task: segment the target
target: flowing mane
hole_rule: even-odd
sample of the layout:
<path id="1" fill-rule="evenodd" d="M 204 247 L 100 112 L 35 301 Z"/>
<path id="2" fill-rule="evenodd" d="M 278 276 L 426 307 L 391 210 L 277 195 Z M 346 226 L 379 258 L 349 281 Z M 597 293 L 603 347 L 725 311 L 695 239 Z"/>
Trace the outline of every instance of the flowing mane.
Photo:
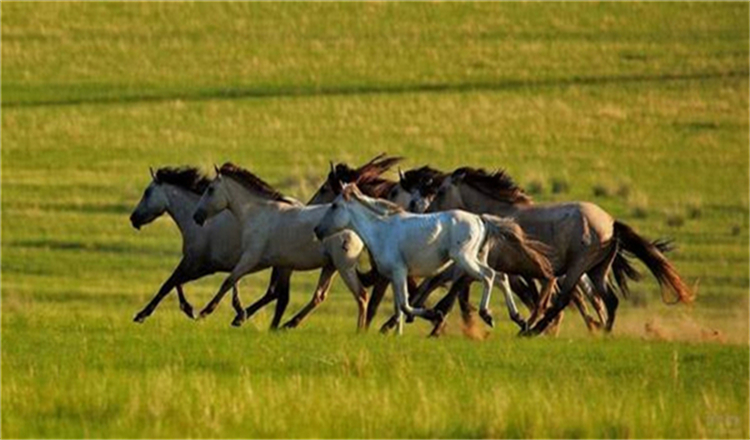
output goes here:
<path id="1" fill-rule="evenodd" d="M 399 182 L 403 189 L 409 192 L 417 190 L 423 195 L 432 195 L 437 193 L 438 189 L 442 182 L 449 175 L 438 170 L 425 165 L 423 167 L 406 171 L 401 177 Z"/>
<path id="2" fill-rule="evenodd" d="M 340 183 L 355 183 L 361 191 L 369 196 L 378 198 L 385 197 L 397 183 L 379 176 L 404 158 L 398 157 L 387 157 L 384 152 L 355 170 L 344 163 L 337 164 L 328 175 L 328 182 L 337 194 L 341 191 Z"/>
<path id="3" fill-rule="evenodd" d="M 197 168 L 184 166 L 179 168 L 169 167 L 164 167 L 157 170 L 154 176 L 154 180 L 158 183 L 167 183 L 181 188 L 196 194 L 201 195 L 212 181 L 207 176 L 200 172 Z"/>
<path id="4" fill-rule="evenodd" d="M 498 201 L 513 204 L 528 204 L 532 203 L 532 198 L 524 192 L 522 188 L 518 187 L 509 175 L 503 170 L 498 170 L 490 174 L 483 169 L 477 169 L 469 167 L 463 167 L 456 170 L 452 173 L 451 177 L 457 181 L 461 181 L 465 183 L 481 193 Z"/>
<path id="5" fill-rule="evenodd" d="M 226 162 L 219 170 L 219 174 L 231 178 L 243 186 L 250 191 L 262 197 L 288 204 L 292 204 L 292 202 L 271 186 L 249 171 L 235 165 L 230 162 Z"/>

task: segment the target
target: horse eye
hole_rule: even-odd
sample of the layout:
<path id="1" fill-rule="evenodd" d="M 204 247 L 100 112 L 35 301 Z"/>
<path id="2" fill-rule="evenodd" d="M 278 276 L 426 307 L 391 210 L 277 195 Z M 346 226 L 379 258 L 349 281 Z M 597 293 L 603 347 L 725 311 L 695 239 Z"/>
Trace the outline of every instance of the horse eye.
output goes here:
<path id="1" fill-rule="evenodd" d="M 332 205 L 332 208 L 330 209 L 335 210 L 337 209 L 337 205 L 333 204 L 335 205 Z"/>
<path id="2" fill-rule="evenodd" d="M 207 192 L 209 195 L 214 193 L 215 189 L 213 187 L 209 187 L 207 191 Z"/>

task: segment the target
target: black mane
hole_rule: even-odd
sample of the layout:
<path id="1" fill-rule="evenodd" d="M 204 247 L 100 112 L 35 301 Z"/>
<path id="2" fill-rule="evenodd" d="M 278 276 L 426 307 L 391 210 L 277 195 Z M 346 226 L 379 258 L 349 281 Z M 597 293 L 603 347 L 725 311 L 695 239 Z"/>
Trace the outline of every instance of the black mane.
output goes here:
<path id="1" fill-rule="evenodd" d="M 201 195 L 212 181 L 207 176 L 200 172 L 197 168 L 184 166 L 179 168 L 169 167 L 164 167 L 157 170 L 155 174 L 154 178 L 157 183 L 165 183 L 177 186 L 194 193 Z"/>
<path id="2" fill-rule="evenodd" d="M 249 190 L 265 198 L 286 203 L 290 203 L 283 195 L 261 179 L 249 171 L 233 164 L 227 161 L 219 170 L 219 174 L 232 178 Z"/>
<path id="3" fill-rule="evenodd" d="M 443 181 L 449 175 L 428 166 L 423 167 L 406 171 L 401 177 L 400 184 L 405 191 L 412 192 L 417 189 L 423 196 L 435 194 Z"/>

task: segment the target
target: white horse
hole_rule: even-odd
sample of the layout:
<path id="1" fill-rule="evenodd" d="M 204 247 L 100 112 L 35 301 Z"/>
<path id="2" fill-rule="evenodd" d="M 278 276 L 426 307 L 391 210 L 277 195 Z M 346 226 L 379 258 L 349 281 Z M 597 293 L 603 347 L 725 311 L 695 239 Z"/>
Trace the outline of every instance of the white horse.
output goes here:
<path id="1" fill-rule="evenodd" d="M 283 327 L 287 328 L 296 327 L 325 297 L 337 270 L 347 286 L 353 294 L 359 308 L 358 329 L 365 329 L 367 294 L 356 275 L 356 263 L 365 246 L 355 233 L 345 230 L 322 243 L 314 238 L 313 230 L 327 210 L 327 205 L 307 206 L 283 196 L 255 175 L 230 163 L 225 163 L 217 172 L 217 176 L 208 186 L 197 205 L 193 218 L 200 225 L 227 209 L 238 219 L 241 227 L 241 254 L 237 263 L 214 297 L 198 315 L 202 318 L 213 312 L 229 289 L 243 276 L 271 267 L 297 271 L 322 269 L 316 290 L 310 303 Z M 232 301 L 238 311 L 237 322 L 243 319 L 239 299 L 235 294 Z"/>
<path id="2" fill-rule="evenodd" d="M 487 265 L 488 242 L 503 238 L 498 226 L 479 216 L 461 211 L 448 211 L 432 214 L 412 214 L 389 202 L 364 196 L 354 184 L 346 184 L 315 230 L 316 237 L 322 239 L 345 229 L 350 229 L 357 233 L 366 245 L 380 272 L 391 280 L 394 290 L 394 309 L 398 317 L 398 334 L 402 334 L 404 314 L 415 315 L 431 320 L 440 319 L 439 315 L 430 310 L 412 307 L 408 300 L 407 277 L 411 275 L 425 277 L 440 273 L 454 263 L 467 275 L 483 283 L 483 293 L 480 304 L 480 315 L 491 327 L 493 323 L 489 308 L 490 295 L 496 272 Z M 521 319 L 509 289 L 505 285 L 504 292 L 507 306 L 512 317 Z M 525 328 L 525 322 L 518 324 Z"/>

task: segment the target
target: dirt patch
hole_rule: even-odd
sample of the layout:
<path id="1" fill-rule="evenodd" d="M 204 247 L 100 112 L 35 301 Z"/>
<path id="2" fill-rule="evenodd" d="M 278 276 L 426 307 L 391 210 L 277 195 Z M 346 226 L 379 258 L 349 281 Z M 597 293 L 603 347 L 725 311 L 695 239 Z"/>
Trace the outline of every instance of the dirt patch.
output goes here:
<path id="1" fill-rule="evenodd" d="M 658 318 L 649 319 L 643 326 L 643 335 L 644 339 L 655 340 L 678 341 L 709 342 L 724 344 L 728 342 L 727 336 L 720 330 L 704 326 L 693 319 L 689 317 L 682 317 L 678 320 L 670 320 L 670 322 L 665 322 Z"/>

